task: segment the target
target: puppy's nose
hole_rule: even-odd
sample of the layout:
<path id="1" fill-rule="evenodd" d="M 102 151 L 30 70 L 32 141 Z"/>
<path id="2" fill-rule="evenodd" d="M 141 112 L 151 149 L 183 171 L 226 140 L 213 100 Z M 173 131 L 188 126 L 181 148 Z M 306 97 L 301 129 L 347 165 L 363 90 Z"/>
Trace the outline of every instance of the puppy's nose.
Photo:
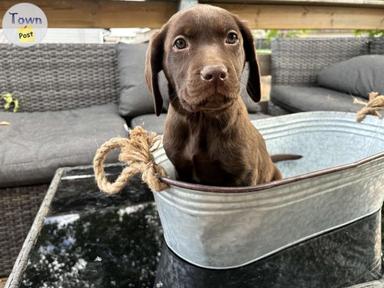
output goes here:
<path id="1" fill-rule="evenodd" d="M 227 77 L 228 70 L 227 69 L 224 65 L 208 65 L 203 68 L 200 73 L 201 79 L 205 81 L 212 81 L 219 80 L 224 81 Z"/>

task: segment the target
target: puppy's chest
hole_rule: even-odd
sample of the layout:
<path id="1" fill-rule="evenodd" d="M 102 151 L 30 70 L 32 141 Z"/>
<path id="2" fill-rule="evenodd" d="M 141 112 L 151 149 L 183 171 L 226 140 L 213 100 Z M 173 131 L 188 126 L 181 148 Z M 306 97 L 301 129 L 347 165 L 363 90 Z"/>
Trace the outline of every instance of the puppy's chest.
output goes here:
<path id="1" fill-rule="evenodd" d="M 220 151 L 220 147 L 217 147 L 218 141 L 217 137 L 213 137 L 208 131 L 203 130 L 198 132 L 192 133 L 185 140 L 182 154 L 185 159 L 191 162 L 195 162 L 199 159 L 211 160 L 217 160 L 218 156 L 217 154 L 221 154 Z"/>
<path id="2" fill-rule="evenodd" d="M 208 183 L 210 179 L 212 179 L 223 176 L 226 173 L 224 165 L 227 161 L 228 154 L 225 153 L 226 144 L 218 137 L 208 131 L 201 131 L 192 135 L 186 141 L 182 153 L 180 153 L 181 161 L 185 163 L 188 168 L 191 177 L 194 181 L 202 183 Z"/>

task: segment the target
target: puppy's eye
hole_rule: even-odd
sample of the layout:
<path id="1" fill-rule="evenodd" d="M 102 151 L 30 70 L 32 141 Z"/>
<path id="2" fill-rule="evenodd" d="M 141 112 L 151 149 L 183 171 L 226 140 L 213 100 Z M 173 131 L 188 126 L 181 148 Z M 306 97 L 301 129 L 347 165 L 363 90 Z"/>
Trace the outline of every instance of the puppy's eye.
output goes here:
<path id="1" fill-rule="evenodd" d="M 235 44 L 237 43 L 239 39 L 238 40 L 238 35 L 234 32 L 229 32 L 228 34 L 225 42 L 228 44 Z"/>
<path id="2" fill-rule="evenodd" d="M 187 47 L 187 43 L 185 39 L 180 37 L 178 38 L 174 41 L 174 45 L 173 46 L 178 49 L 181 50 L 181 49 L 185 49 Z"/>

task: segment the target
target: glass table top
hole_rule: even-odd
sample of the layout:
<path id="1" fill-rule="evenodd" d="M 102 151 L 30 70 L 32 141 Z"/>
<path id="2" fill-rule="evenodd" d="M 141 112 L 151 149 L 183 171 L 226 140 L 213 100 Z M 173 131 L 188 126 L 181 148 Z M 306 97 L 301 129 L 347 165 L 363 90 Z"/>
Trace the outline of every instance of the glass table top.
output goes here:
<path id="1" fill-rule="evenodd" d="M 185 262 L 171 251 L 164 243 L 162 231 L 152 193 L 141 181 L 139 177 L 135 177 L 121 193 L 109 197 L 98 190 L 94 179 L 92 168 L 87 168 L 65 169 L 59 182 L 47 216 L 29 255 L 25 270 L 22 275 L 19 287 L 57 287 L 70 288 L 145 287 L 268 287 L 346 287 L 353 284 L 376 280 L 381 277 L 381 260 L 377 249 L 380 249 L 381 217 L 380 212 L 352 224 L 300 244 L 244 267 L 227 270 L 212 270 L 200 268 Z M 121 165 L 112 165 L 105 170 L 112 181 L 121 170 Z"/>

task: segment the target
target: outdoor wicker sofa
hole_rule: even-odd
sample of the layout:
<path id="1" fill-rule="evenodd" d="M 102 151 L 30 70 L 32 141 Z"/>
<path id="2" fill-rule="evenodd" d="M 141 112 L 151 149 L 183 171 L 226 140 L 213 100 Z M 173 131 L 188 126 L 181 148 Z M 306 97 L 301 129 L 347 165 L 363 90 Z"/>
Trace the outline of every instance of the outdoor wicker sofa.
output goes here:
<path id="1" fill-rule="evenodd" d="M 111 137 L 127 135 L 124 129 L 124 120 L 118 115 L 118 82 L 115 47 L 111 45 L 101 45 L 51 44 L 26 48 L 4 45 L 0 45 L 0 93 L 9 92 L 20 101 L 20 111 L 15 113 L 11 112 L 0 112 L 0 121 L 8 121 L 10 126 L 0 126 L 0 271 L 0 276 L 7 275 L 10 271 L 53 175 L 56 169 L 62 166 L 72 166 L 90 164 L 96 148 Z"/>
<path id="2" fill-rule="evenodd" d="M 349 37 L 344 38 L 279 38 L 271 42 L 272 55 L 271 72 L 272 76 L 271 101 L 271 113 L 282 114 L 296 112 L 327 110 L 354 112 L 361 108 L 361 106 L 354 104 L 352 96 L 360 96 L 319 86 L 318 81 L 318 74 L 325 68 L 333 64 L 350 59 L 357 56 L 364 55 L 384 54 L 384 38 Z"/>

